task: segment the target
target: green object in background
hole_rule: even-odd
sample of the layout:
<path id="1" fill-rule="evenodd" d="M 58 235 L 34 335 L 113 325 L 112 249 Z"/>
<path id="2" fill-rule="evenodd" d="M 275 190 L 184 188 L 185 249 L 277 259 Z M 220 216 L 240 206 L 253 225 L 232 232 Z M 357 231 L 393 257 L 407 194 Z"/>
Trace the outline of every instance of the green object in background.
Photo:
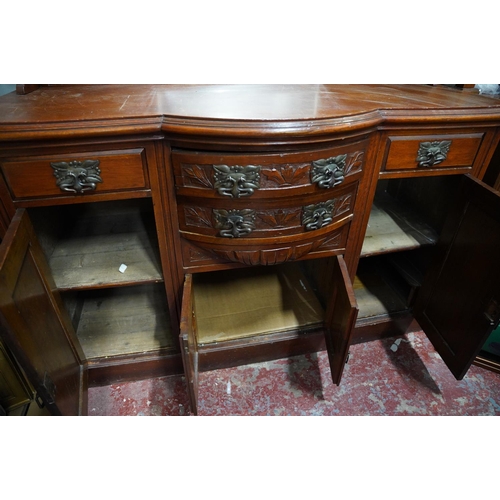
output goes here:
<path id="1" fill-rule="evenodd" d="M 495 355 L 500 356 L 500 325 L 492 332 L 483 346 L 482 350 L 491 354 Z"/>
<path id="2" fill-rule="evenodd" d="M 0 84 L 0 96 L 5 94 L 11 92 L 15 91 L 16 87 L 16 85 L 14 84 Z"/>

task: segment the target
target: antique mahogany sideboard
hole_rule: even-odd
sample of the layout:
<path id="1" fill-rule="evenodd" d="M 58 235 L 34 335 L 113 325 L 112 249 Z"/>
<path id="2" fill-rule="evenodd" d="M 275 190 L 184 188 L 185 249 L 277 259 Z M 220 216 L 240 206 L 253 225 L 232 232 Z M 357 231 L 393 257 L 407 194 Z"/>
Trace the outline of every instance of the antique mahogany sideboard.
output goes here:
<path id="1" fill-rule="evenodd" d="M 500 101 L 453 89 L 419 85 L 60 85 L 43 87 L 25 95 L 8 94 L 0 98 L 0 334 L 52 414 L 87 414 L 87 386 L 185 372 L 192 410 L 196 414 L 198 372 L 327 349 L 334 383 L 340 384 L 350 345 L 422 328 L 458 380 L 473 362 L 498 371 L 500 360 L 484 355 L 481 347 L 500 319 L 500 195 L 483 181 L 496 185 L 500 160 Z"/>

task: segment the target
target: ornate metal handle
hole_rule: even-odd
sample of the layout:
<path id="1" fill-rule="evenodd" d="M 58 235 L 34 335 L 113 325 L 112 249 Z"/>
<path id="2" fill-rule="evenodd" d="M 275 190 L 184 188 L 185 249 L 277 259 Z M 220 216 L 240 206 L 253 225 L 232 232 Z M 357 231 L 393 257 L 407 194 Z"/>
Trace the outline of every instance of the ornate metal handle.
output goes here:
<path id="1" fill-rule="evenodd" d="M 332 223 L 335 204 L 335 200 L 331 200 L 314 205 L 310 205 L 303 208 L 302 223 L 306 231 L 319 229 Z"/>
<path id="2" fill-rule="evenodd" d="M 311 182 L 316 184 L 321 188 L 331 188 L 343 182 L 345 177 L 346 162 L 347 154 L 337 156 L 326 159 L 313 161 L 311 169 Z"/>
<path id="3" fill-rule="evenodd" d="M 51 166 L 54 170 L 54 175 L 57 179 L 56 184 L 63 191 L 76 193 L 80 194 L 86 191 L 92 191 L 96 189 L 96 184 L 104 182 L 100 176 L 99 160 L 85 160 L 83 161 L 59 162 L 52 162 Z"/>
<path id="4" fill-rule="evenodd" d="M 440 163 L 446 160 L 452 141 L 450 140 L 443 140 L 445 141 L 422 142 L 419 147 L 416 160 L 420 167 L 431 167 Z"/>
<path id="5" fill-rule="evenodd" d="M 226 210 L 220 209 L 213 211 L 216 221 L 216 228 L 219 229 L 219 235 L 223 237 L 238 238 L 250 234 L 255 228 L 255 211 L 250 209 L 236 210 Z"/>
<path id="6" fill-rule="evenodd" d="M 261 167 L 252 165 L 242 166 L 213 165 L 215 182 L 214 187 L 220 195 L 235 198 L 250 196 L 255 192 L 253 191 L 260 188 L 260 173 Z"/>

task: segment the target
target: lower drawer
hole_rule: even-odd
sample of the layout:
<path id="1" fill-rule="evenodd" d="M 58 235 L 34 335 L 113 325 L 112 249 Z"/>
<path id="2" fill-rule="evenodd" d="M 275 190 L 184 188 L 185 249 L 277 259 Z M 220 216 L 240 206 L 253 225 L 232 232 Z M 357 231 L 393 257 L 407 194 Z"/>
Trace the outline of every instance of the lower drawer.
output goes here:
<path id="1" fill-rule="evenodd" d="M 319 196 L 300 198 L 300 205 L 295 198 L 281 200 L 279 204 L 272 202 L 251 203 L 247 201 L 229 203 L 211 202 L 206 200 L 178 198 L 178 212 L 181 243 L 184 247 L 183 258 L 185 268 L 195 265 L 196 260 L 210 260 L 209 255 L 215 256 L 218 261 L 223 260 L 253 265 L 270 265 L 303 258 L 310 253 L 318 250 L 339 253 L 345 248 L 357 193 L 357 182 L 334 190 L 328 193 L 331 197 Z"/>

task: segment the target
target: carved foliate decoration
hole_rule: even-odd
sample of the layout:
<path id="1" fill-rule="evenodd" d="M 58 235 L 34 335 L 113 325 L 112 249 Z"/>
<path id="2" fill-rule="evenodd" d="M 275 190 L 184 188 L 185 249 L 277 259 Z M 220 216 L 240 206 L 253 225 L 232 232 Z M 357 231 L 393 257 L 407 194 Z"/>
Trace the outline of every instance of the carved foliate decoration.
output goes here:
<path id="1" fill-rule="evenodd" d="M 200 227 L 211 228 L 213 227 L 212 223 L 211 212 L 208 208 L 200 207 L 185 207 L 184 209 L 186 225 L 191 226 Z"/>
<path id="2" fill-rule="evenodd" d="M 319 249 L 321 250 L 334 249 L 339 247 L 342 242 L 342 240 L 344 233 L 344 228 L 340 228 L 342 229 L 335 231 L 332 236 L 328 238 L 323 240 L 324 242 L 320 245 Z"/>
<path id="3" fill-rule="evenodd" d="M 349 193 L 341 197 L 337 198 L 336 197 L 334 216 L 338 216 L 351 210 L 351 206 L 353 199 L 352 200 L 352 195 L 353 194 Z"/>
<path id="4" fill-rule="evenodd" d="M 100 176 L 99 160 L 86 160 L 84 161 L 58 162 L 52 162 L 51 166 L 54 170 L 54 175 L 57 179 L 56 184 L 63 191 L 75 193 L 82 193 L 86 191 L 91 191 L 96 189 L 96 184 L 104 182 Z"/>
<path id="5" fill-rule="evenodd" d="M 321 245 L 325 238 L 319 238 L 311 242 L 274 249 L 246 250 L 226 250 L 212 249 L 217 256 L 229 261 L 242 263 L 248 265 L 275 265 L 299 259 L 313 251 Z"/>
<path id="6" fill-rule="evenodd" d="M 236 198 L 251 196 L 255 189 L 259 189 L 260 185 L 260 171 L 261 167 L 252 165 L 242 166 L 213 165 L 215 182 L 214 187 L 220 195 Z"/>
<path id="7" fill-rule="evenodd" d="M 289 165 L 285 165 L 277 168 L 273 168 L 269 170 L 263 170 L 262 173 L 271 181 L 279 185 L 297 185 L 308 173 L 309 169 L 309 165 L 296 166 L 296 167 Z"/>
<path id="8" fill-rule="evenodd" d="M 362 170 L 362 168 L 364 157 L 364 151 L 356 151 L 358 152 L 351 153 L 348 157 L 346 163 L 345 171 L 345 175 L 352 173 L 356 173 Z"/>
<path id="9" fill-rule="evenodd" d="M 216 221 L 216 228 L 219 229 L 219 235 L 223 237 L 238 238 L 250 234 L 255 228 L 255 211 L 250 209 L 234 210 L 215 209 L 213 211 Z"/>
<path id="10" fill-rule="evenodd" d="M 268 213 L 262 212 L 257 214 L 259 218 L 268 226 L 274 228 L 279 228 L 290 227 L 293 223 L 300 224 L 300 209 L 290 210 L 279 209 Z"/>
<path id="11" fill-rule="evenodd" d="M 420 167 L 431 167 L 440 163 L 446 160 L 452 141 L 450 140 L 443 140 L 445 141 L 422 142 L 419 147 L 416 160 Z"/>
<path id="12" fill-rule="evenodd" d="M 311 169 L 311 183 L 316 184 L 321 188 L 331 188 L 343 182 L 345 177 L 345 171 L 347 154 L 343 154 L 338 156 L 320 160 L 313 161 Z"/>
<path id="13" fill-rule="evenodd" d="M 307 231 L 319 229 L 333 222 L 333 213 L 335 206 L 335 200 L 331 200 L 307 206 L 303 208 L 302 223 Z"/>
<path id="14" fill-rule="evenodd" d="M 183 177 L 185 178 L 185 182 L 187 186 L 200 186 L 208 188 L 213 188 L 213 185 L 207 174 L 205 170 L 197 165 L 192 165 L 194 166 L 183 168 Z"/>

